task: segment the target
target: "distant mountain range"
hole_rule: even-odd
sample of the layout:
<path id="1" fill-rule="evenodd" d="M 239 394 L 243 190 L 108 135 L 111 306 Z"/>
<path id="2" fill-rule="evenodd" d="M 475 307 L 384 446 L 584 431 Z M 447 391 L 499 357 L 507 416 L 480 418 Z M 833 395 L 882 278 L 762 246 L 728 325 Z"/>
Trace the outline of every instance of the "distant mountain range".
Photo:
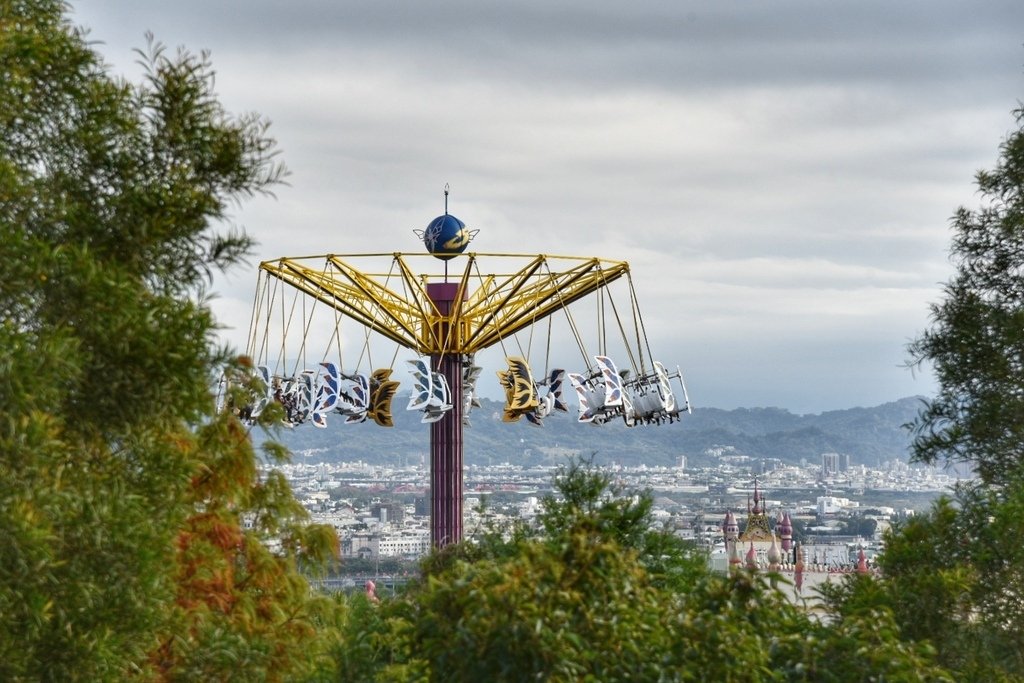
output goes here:
<path id="1" fill-rule="evenodd" d="M 502 404 L 485 399 L 470 415 L 471 426 L 464 430 L 464 448 L 466 465 L 507 462 L 527 464 L 560 463 L 572 452 L 592 457 L 599 464 L 614 462 L 630 465 L 675 465 L 684 454 L 690 467 L 711 463 L 709 449 L 732 447 L 735 453 L 758 458 L 777 458 L 787 462 L 819 462 L 822 452 L 849 453 L 852 463 L 874 465 L 887 460 L 907 460 L 911 435 L 902 426 L 911 421 L 922 407 L 921 398 L 911 397 L 873 407 L 831 411 L 813 415 L 797 415 L 780 408 L 749 408 L 730 410 L 699 408 L 672 425 L 627 427 L 619 420 L 600 426 L 577 423 L 573 413 L 552 415 L 540 429 L 523 421 L 509 424 L 501 421 Z M 295 461 L 364 461 L 374 464 L 402 465 L 429 461 L 429 426 L 419 422 L 421 413 L 404 410 L 406 398 L 395 397 L 394 428 L 382 428 L 371 422 L 346 426 L 339 415 L 329 415 L 325 430 L 308 425 L 282 430 L 279 439 L 295 453 Z"/>

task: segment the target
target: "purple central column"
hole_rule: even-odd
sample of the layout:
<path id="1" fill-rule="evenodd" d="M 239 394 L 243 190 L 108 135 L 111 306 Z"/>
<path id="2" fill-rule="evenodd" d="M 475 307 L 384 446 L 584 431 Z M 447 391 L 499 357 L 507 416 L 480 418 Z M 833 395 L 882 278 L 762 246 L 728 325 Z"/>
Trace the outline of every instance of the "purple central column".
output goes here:
<path id="1" fill-rule="evenodd" d="M 452 409 L 446 412 L 440 420 L 431 424 L 431 464 L 430 485 L 431 507 L 431 540 L 433 547 L 438 548 L 461 541 L 463 533 L 463 430 L 462 365 L 460 353 L 444 353 L 431 356 L 431 369 L 445 376 L 451 392 Z M 426 292 L 443 317 L 449 315 L 458 293 L 459 283 L 428 283 Z M 444 340 L 459 331 L 450 329 L 450 321 L 442 321 L 437 330 L 439 339 Z M 454 339 L 444 346 L 451 347 L 457 346 Z"/>

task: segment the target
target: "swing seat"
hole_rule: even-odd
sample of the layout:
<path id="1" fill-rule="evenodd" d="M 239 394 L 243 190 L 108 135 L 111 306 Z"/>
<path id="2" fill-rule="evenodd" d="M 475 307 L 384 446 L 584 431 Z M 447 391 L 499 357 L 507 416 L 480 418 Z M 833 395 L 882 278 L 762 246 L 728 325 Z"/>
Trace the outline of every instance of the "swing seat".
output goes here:
<path id="1" fill-rule="evenodd" d="M 432 378 L 430 370 L 422 360 L 416 359 L 407 361 L 411 367 L 410 372 L 413 377 L 413 388 L 407 408 L 407 410 L 423 410 L 429 405 L 432 395 Z"/>
<path id="2" fill-rule="evenodd" d="M 562 389 L 566 372 L 561 369 L 555 369 L 550 374 L 546 383 L 547 391 L 545 395 L 539 398 L 537 407 L 524 414 L 531 426 L 542 427 L 544 419 L 556 411 L 567 412 L 569 408 L 562 397 Z"/>
<path id="3" fill-rule="evenodd" d="M 482 372 L 482 368 L 473 364 L 473 360 L 472 356 L 466 356 L 463 364 L 464 366 L 462 379 L 463 405 L 462 421 L 464 426 L 471 426 L 469 419 L 469 414 L 474 407 L 479 408 L 481 404 L 476 392 L 476 384 L 479 377 Z"/>
<path id="4" fill-rule="evenodd" d="M 563 397 L 563 389 L 565 382 L 566 373 L 564 369 L 554 369 L 550 374 L 547 382 L 548 390 L 548 394 L 551 398 L 551 409 L 548 414 L 555 410 L 562 412 L 568 412 L 568 406 Z"/>
<path id="5" fill-rule="evenodd" d="M 231 377 L 227 374 L 221 378 L 220 384 L 222 393 L 218 396 L 218 410 L 232 410 L 241 422 L 248 426 L 254 425 L 260 415 L 272 399 L 269 389 L 270 384 L 269 375 L 264 366 L 253 370 L 249 369 L 250 378 L 242 383 L 243 388 L 246 389 L 247 399 L 241 407 L 235 409 L 234 402 L 229 392 L 232 382 Z"/>
<path id="6" fill-rule="evenodd" d="M 431 371 L 427 365 L 420 359 L 407 361 L 411 367 L 410 371 L 414 379 L 414 387 L 407 410 L 423 410 L 424 415 L 421 421 L 427 423 L 435 422 L 441 419 L 452 408 L 451 395 L 447 381 L 441 373 Z"/>
<path id="7" fill-rule="evenodd" d="M 390 380 L 392 372 L 391 368 L 383 368 L 373 371 L 370 380 L 370 403 L 367 413 L 368 417 L 380 426 L 389 427 L 394 427 L 391 405 L 392 400 L 400 384 L 398 381 Z"/>
<path id="8" fill-rule="evenodd" d="M 304 370 L 299 377 L 284 378 L 279 400 L 285 409 L 285 422 L 289 427 L 305 423 L 310 419 L 313 407 L 314 396 L 313 391 L 315 373 L 311 370 Z"/>
<path id="9" fill-rule="evenodd" d="M 662 363 L 655 361 L 653 372 L 628 381 L 624 385 L 626 392 L 633 405 L 633 419 L 644 424 L 660 424 L 664 421 L 671 423 L 678 420 L 683 409 L 689 411 L 688 399 L 685 402 L 685 406 L 681 409 L 669 379 L 678 376 L 685 395 L 685 387 L 682 383 L 681 371 L 670 376 Z"/>
<path id="10" fill-rule="evenodd" d="M 500 384 L 505 389 L 506 401 L 503 413 L 503 422 L 516 422 L 524 415 L 535 411 L 540 404 L 536 387 L 528 363 L 521 357 L 512 356 L 506 358 L 508 370 L 496 372 Z"/>
<path id="11" fill-rule="evenodd" d="M 335 364 L 328 362 L 319 363 L 323 369 L 319 376 L 319 383 L 316 396 L 316 408 L 314 412 L 322 414 L 330 411 L 335 408 L 339 398 L 340 388 L 340 374 Z"/>
<path id="12" fill-rule="evenodd" d="M 338 401 L 335 410 L 346 417 L 345 424 L 357 423 L 365 421 L 369 405 L 369 382 L 365 375 L 358 374 L 350 375 L 342 374 L 339 388 Z"/>
<path id="13" fill-rule="evenodd" d="M 583 423 L 602 424 L 616 416 L 625 413 L 622 380 L 613 361 L 608 356 L 595 356 L 599 370 L 586 376 L 579 373 L 568 373 L 567 376 L 576 392 L 579 404 L 579 412 L 578 421 Z"/>

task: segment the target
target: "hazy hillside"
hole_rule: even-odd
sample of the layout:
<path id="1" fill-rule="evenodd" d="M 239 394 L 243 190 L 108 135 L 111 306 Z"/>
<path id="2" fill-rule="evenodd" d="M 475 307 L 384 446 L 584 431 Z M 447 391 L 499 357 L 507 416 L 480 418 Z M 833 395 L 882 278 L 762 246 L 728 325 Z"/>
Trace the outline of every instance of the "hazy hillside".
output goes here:
<path id="1" fill-rule="evenodd" d="M 908 398 L 874 407 L 832 411 L 814 415 L 796 415 L 778 408 L 727 409 L 699 408 L 679 422 L 671 425 L 628 428 L 619 421 L 598 427 L 577 423 L 569 413 L 549 417 L 541 429 L 524 422 L 509 424 L 500 421 L 501 403 L 486 400 L 470 416 L 472 426 L 465 430 L 465 460 L 469 465 L 503 462 L 532 463 L 561 461 L 569 450 L 594 455 L 598 462 L 616 461 L 631 464 L 665 465 L 677 463 L 680 455 L 686 455 L 691 466 L 706 462 L 705 450 L 717 446 L 733 446 L 741 454 L 798 462 L 802 457 L 815 462 L 824 451 L 848 453 L 853 463 L 873 464 L 894 458 L 907 459 L 909 435 L 901 426 L 911 420 L 920 408 L 920 398 Z M 307 458 L 326 461 L 353 460 L 394 464 L 417 462 L 429 453 L 429 427 L 419 422 L 420 414 L 404 410 L 405 398 L 395 399 L 395 428 L 382 428 L 370 422 L 345 426 L 338 415 L 329 416 L 327 429 L 318 429 L 309 425 L 282 431 L 281 440 L 296 453 L 296 459 Z"/>

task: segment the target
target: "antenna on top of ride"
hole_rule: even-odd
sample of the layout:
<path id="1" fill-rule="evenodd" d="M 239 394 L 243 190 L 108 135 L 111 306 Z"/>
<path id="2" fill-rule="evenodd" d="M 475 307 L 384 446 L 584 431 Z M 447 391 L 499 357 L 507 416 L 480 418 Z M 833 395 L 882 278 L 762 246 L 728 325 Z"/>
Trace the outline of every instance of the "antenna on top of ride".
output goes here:
<path id="1" fill-rule="evenodd" d="M 448 207 L 449 185 L 448 183 L 445 183 L 444 190 L 444 212 L 447 217 L 448 214 Z M 447 282 L 448 280 L 448 262 L 446 259 L 444 262 L 444 281 Z"/>
<path id="2" fill-rule="evenodd" d="M 448 204 L 449 186 L 446 182 L 444 191 L 445 201 L 445 213 L 433 219 L 424 230 L 413 230 L 417 237 L 422 239 L 428 253 L 446 262 L 445 267 L 445 281 L 447 281 L 447 261 L 462 253 L 479 231 L 475 229 L 468 229 L 463 221 L 448 213 Z"/>

